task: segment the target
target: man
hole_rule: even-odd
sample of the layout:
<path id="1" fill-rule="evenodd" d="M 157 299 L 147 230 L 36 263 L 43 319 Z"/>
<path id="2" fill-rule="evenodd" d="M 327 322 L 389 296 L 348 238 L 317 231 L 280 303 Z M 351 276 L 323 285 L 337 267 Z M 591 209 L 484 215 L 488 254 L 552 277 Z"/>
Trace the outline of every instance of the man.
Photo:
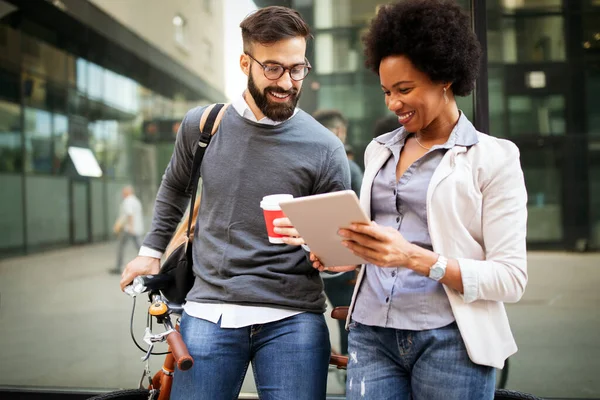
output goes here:
<path id="1" fill-rule="evenodd" d="M 354 190 L 359 197 L 363 174 L 361 168 L 351 157 L 352 152 L 351 147 L 345 144 L 347 137 L 348 121 L 339 110 L 331 109 L 322 109 L 314 112 L 313 117 L 321 124 L 332 132 L 344 143 L 350 169 L 352 190 Z M 348 306 L 351 301 L 354 287 L 355 271 L 335 274 L 322 273 L 324 284 L 325 292 L 333 307 L 344 306 Z M 348 342 L 348 333 L 345 328 L 345 320 L 338 320 L 340 342 L 338 346 L 334 346 L 334 349 L 341 354 L 347 354 Z"/>
<path id="2" fill-rule="evenodd" d="M 121 274 L 122 263 L 124 247 L 128 241 L 132 241 L 137 251 L 140 247 L 140 238 L 144 231 L 142 208 L 141 203 L 134 193 L 132 186 L 128 185 L 122 189 L 122 194 L 123 200 L 120 206 L 120 210 L 119 215 L 113 226 L 113 230 L 115 234 L 119 235 L 119 240 L 116 267 L 108 271 L 113 274 Z"/>
<path id="3" fill-rule="evenodd" d="M 313 117 L 320 123 L 336 135 L 342 142 L 345 146 L 351 175 L 351 187 L 359 197 L 363 174 L 362 170 L 358 164 L 353 159 L 353 152 L 351 146 L 346 144 L 348 125 L 348 121 L 339 110 L 331 109 L 332 110 L 326 109 L 322 110 L 318 110 L 313 113 Z"/>
<path id="4" fill-rule="evenodd" d="M 264 195 L 288 193 L 296 197 L 347 189 L 350 185 L 349 172 L 343 145 L 308 114 L 296 108 L 303 81 L 311 67 L 305 56 L 309 28 L 296 11 L 274 5 L 251 14 L 241 23 L 244 51 L 240 58 L 240 67 L 248 77 L 248 88 L 226 111 L 215 135 L 207 149 L 202 166 L 202 198 L 193 245 L 195 284 L 188 294 L 181 323 L 181 334 L 196 363 L 190 371 L 175 371 L 172 399 L 237 399 L 248 365 L 251 361 L 260 399 L 325 399 L 330 346 L 328 333 L 324 318 L 325 300 L 321 278 L 308 261 L 308 254 L 299 246 L 304 242 L 293 228 L 277 227 L 278 233 L 285 235 L 285 244 L 269 244 L 260 202 Z M 174 152 L 158 192 L 152 227 L 137 258 L 128 264 L 121 281 L 123 289 L 136 275 L 159 272 L 159 260 L 186 208 L 189 198 L 186 187 L 199 134 L 198 127 L 203 108 L 196 108 L 187 113 L 178 132 Z M 286 218 L 278 220 L 278 226 L 290 225 Z"/>

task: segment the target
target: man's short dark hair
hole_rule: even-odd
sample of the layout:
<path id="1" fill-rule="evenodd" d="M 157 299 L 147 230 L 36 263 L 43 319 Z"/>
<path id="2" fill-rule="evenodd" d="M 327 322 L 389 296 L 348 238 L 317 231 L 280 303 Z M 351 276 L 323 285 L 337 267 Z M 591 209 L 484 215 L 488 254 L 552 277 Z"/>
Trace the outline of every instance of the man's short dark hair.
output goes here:
<path id="1" fill-rule="evenodd" d="M 388 115 L 377 120 L 374 125 L 373 132 L 373 138 L 376 138 L 381 135 L 386 133 L 391 132 L 401 127 L 401 125 L 398 120 L 398 115 Z"/>
<path id="2" fill-rule="evenodd" d="M 337 128 L 341 124 L 348 128 L 348 121 L 340 111 L 335 109 L 322 109 L 314 112 L 312 117 L 324 126 L 329 129 Z"/>
<path id="3" fill-rule="evenodd" d="M 297 11 L 286 7 L 278 6 L 270 6 L 258 10 L 249 15 L 242 21 L 240 25 L 242 32 L 243 46 L 244 52 L 251 52 L 251 44 L 258 43 L 264 45 L 272 44 L 284 39 L 299 37 L 303 37 L 306 41 L 312 36 L 308 25 Z"/>
<path id="4" fill-rule="evenodd" d="M 406 56 L 418 70 L 424 73 L 434 82 L 451 82 L 452 93 L 458 96 L 466 96 L 473 90 L 480 66 L 481 47 L 471 27 L 470 18 L 455 0 L 405 0 L 395 4 L 382 6 L 377 15 L 372 21 L 368 32 L 364 38 L 365 65 L 378 74 L 381 61 L 388 56 Z"/>

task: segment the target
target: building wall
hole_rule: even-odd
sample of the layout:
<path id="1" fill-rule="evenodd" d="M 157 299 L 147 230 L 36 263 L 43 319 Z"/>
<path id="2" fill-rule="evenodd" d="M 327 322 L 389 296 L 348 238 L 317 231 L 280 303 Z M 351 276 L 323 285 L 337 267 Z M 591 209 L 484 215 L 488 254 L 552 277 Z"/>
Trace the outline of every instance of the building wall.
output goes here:
<path id="1" fill-rule="evenodd" d="M 224 12 L 223 2 L 215 0 L 199 0 L 195 1 L 183 0 L 89 0 L 122 24 L 127 27 L 208 82 L 220 91 L 224 93 L 225 81 L 222 65 L 224 57 L 223 40 Z M 174 20 L 175 16 L 181 16 L 183 23 L 182 29 L 175 25 Z"/>

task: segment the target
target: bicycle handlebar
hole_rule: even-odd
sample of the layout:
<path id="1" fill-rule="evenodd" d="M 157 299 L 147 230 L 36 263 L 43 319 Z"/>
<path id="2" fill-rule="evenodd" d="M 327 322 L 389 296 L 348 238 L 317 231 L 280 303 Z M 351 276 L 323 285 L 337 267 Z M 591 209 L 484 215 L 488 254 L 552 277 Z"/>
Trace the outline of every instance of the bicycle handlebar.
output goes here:
<path id="1" fill-rule="evenodd" d="M 179 332 L 174 329 L 169 316 L 172 314 L 180 314 L 184 311 L 182 305 L 178 304 L 172 304 L 167 301 L 159 294 L 159 290 L 167 286 L 174 278 L 165 274 L 158 274 L 156 275 L 145 275 L 137 276 L 130 285 L 126 286 L 124 291 L 131 296 L 134 297 L 145 292 L 150 292 L 150 300 L 152 304 L 149 310 L 149 314 L 158 318 L 159 322 L 162 322 L 167 330 L 165 334 L 149 335 L 149 341 L 145 339 L 147 343 L 166 340 L 168 344 L 177 368 L 183 371 L 189 370 L 193 366 L 194 362 Z"/>
<path id="2" fill-rule="evenodd" d="M 127 285 L 123 291 L 133 297 L 145 292 L 150 291 L 157 291 L 162 289 L 168 286 L 172 282 L 174 278 L 172 276 L 165 274 L 159 274 L 155 275 L 142 275 L 135 277 L 131 284 Z"/>
<path id="3" fill-rule="evenodd" d="M 194 362 L 185 345 L 182 339 L 181 334 L 177 331 L 172 331 L 167 337 L 167 342 L 170 348 L 178 368 L 183 371 L 189 370 L 193 366 Z"/>

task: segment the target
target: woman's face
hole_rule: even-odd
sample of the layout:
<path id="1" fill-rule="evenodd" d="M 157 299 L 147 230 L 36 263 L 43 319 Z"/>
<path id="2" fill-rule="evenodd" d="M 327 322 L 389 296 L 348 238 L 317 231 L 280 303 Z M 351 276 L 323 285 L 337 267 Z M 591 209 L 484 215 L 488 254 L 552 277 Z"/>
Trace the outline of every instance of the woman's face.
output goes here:
<path id="1" fill-rule="evenodd" d="M 450 109 L 443 98 L 444 89 L 448 84 L 432 82 L 426 74 L 417 69 L 406 56 L 397 55 L 384 58 L 380 64 L 379 71 L 381 86 L 384 92 L 386 105 L 390 111 L 394 112 L 398 117 L 399 122 L 403 125 L 408 132 L 426 131 L 441 123 L 440 118 Z M 450 90 L 447 90 L 447 98 L 452 99 Z"/>

